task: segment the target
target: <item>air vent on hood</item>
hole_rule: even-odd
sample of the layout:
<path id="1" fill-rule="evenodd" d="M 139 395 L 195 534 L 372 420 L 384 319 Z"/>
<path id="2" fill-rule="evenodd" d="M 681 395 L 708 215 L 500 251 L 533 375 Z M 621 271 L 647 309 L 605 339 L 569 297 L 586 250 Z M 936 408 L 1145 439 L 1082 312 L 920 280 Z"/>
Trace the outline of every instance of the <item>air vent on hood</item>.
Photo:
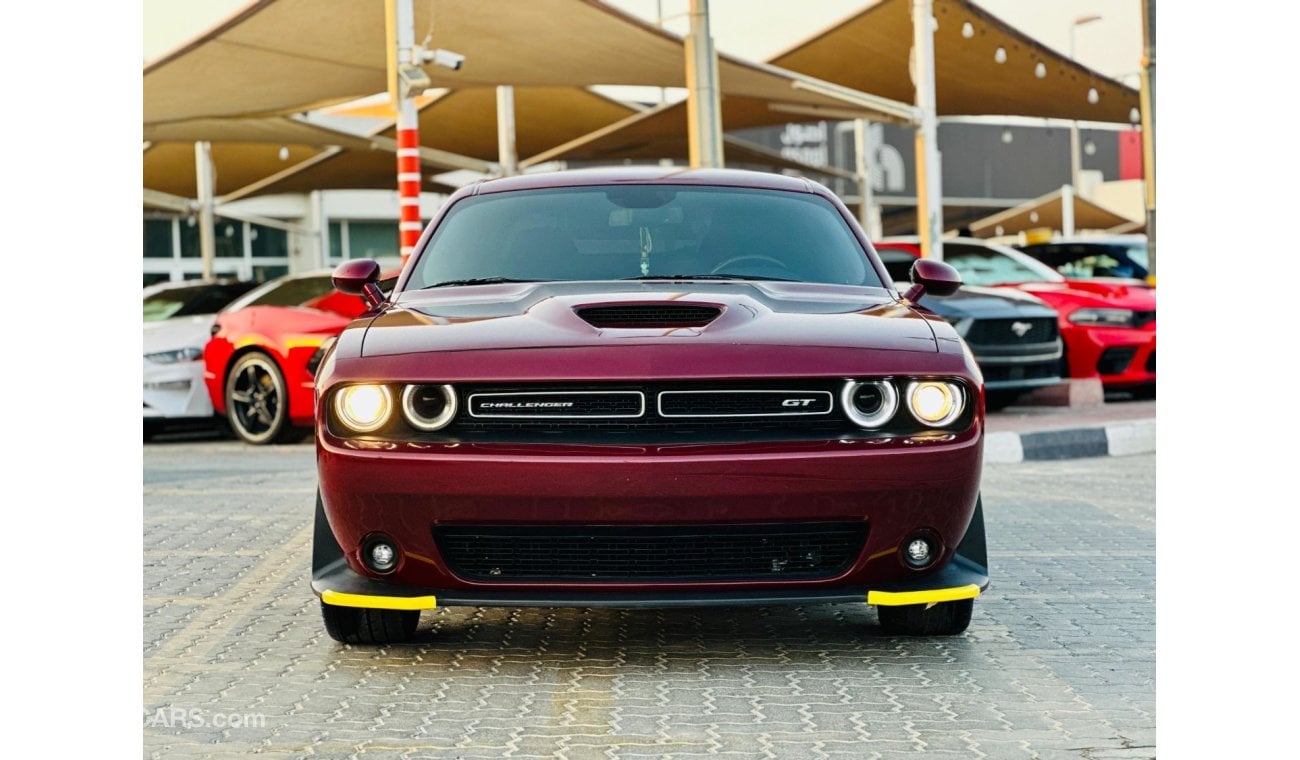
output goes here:
<path id="1" fill-rule="evenodd" d="M 672 328 L 705 326 L 715 320 L 721 313 L 721 308 L 708 305 L 658 302 L 647 304 L 620 304 L 616 305 L 580 307 L 574 310 L 579 317 L 593 326 L 601 328 Z"/>

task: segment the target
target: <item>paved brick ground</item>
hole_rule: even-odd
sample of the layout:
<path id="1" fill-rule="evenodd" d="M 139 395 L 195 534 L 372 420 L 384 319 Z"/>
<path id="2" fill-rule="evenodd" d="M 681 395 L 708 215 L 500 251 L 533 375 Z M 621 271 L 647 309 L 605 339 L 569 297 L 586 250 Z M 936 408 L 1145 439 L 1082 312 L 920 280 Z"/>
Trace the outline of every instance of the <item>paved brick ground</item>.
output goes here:
<path id="1" fill-rule="evenodd" d="M 224 756 L 253 753 L 298 757 L 670 757 L 887 758 L 916 755 L 1004 758 L 1154 758 L 1154 456 L 1142 456 L 989 466 L 984 491 L 995 585 L 977 603 L 973 625 L 963 637 L 907 640 L 883 637 L 871 607 L 854 605 L 669 611 L 445 609 L 424 615 L 418 644 L 381 649 L 340 646 L 325 636 L 307 580 L 315 465 L 311 446 L 249 448 L 232 442 L 154 443 L 145 450 L 144 716 L 146 754 L 153 757 Z"/>

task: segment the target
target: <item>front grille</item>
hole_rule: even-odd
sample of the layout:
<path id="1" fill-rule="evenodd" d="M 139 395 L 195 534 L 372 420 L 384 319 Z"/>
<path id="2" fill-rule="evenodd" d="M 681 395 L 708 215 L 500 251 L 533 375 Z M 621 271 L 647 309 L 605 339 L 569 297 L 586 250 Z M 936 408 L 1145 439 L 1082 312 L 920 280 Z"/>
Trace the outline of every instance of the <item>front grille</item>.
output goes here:
<path id="1" fill-rule="evenodd" d="M 665 417 L 752 417 L 822 415 L 830 413 L 833 407 L 833 395 L 828 391 L 813 391 L 775 389 L 769 390 L 666 391 L 659 394 L 659 414 Z"/>
<path id="2" fill-rule="evenodd" d="M 1050 362 L 1029 364 L 1009 364 L 981 365 L 981 372 L 986 383 L 1058 379 L 1060 375 L 1060 362 L 1055 360 Z"/>
<path id="3" fill-rule="evenodd" d="M 434 529 L 435 541 L 444 560 L 455 575 L 472 580 L 504 582 L 519 581 L 573 581 L 604 582 L 770 580 L 831 578 L 843 573 L 860 553 L 867 535 L 866 523 L 798 523 L 792 524 L 619 525 L 534 526 L 440 526 Z"/>
<path id="4" fill-rule="evenodd" d="M 1056 340 L 1059 333 L 1057 319 L 1050 317 L 1043 318 L 1003 319 L 990 319 L 974 320 L 964 338 L 972 346 L 981 345 L 1014 345 L 1052 342 Z"/>
<path id="5" fill-rule="evenodd" d="M 704 326 L 717 319 L 722 310 L 718 307 L 705 305 L 668 303 L 630 304 L 582 307 L 575 310 L 580 318 L 596 327 L 603 328 L 671 328 Z"/>
<path id="6" fill-rule="evenodd" d="M 1156 352 L 1154 349 L 1149 355 L 1145 367 L 1146 371 L 1151 372 L 1156 372 Z"/>
<path id="7" fill-rule="evenodd" d="M 1097 365 L 1097 370 L 1101 375 L 1119 374 L 1127 368 L 1137 353 L 1137 347 L 1114 347 L 1106 349 L 1098 360 Z"/>
<path id="8" fill-rule="evenodd" d="M 468 397 L 468 410 L 471 417 L 478 418 L 526 419 L 547 419 L 636 418 L 644 414 L 645 398 L 640 391 L 545 391 L 531 392 L 471 393 Z"/>

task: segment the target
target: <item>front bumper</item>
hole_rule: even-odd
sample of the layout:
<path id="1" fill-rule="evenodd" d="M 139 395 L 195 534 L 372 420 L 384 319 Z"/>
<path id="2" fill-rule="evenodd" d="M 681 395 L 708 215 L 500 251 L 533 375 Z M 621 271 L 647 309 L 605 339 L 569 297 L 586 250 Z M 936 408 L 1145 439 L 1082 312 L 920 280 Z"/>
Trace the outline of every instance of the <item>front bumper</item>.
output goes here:
<path id="1" fill-rule="evenodd" d="M 393 443 L 375 449 L 351 447 L 321 431 L 317 444 L 321 495 L 317 513 L 313 587 L 326 602 L 347 606 L 439 605 L 646 606 L 870 600 L 872 604 L 912 604 L 972 597 L 988 584 L 982 525 L 976 510 L 982 455 L 982 422 L 961 434 L 880 440 L 850 440 L 739 446 L 597 447 L 430 445 L 419 450 Z M 870 526 L 850 564 L 832 577 L 790 578 L 774 576 L 721 580 L 572 580 L 474 579 L 457 574 L 442 557 L 434 537 L 435 527 L 484 524 L 513 526 L 674 525 L 707 527 L 712 524 L 860 521 Z M 898 547 L 918 528 L 932 532 L 941 541 L 940 561 L 927 572 L 910 571 L 899 559 Z M 376 531 L 396 541 L 404 558 L 392 574 L 379 577 L 361 563 L 361 547 Z"/>
<path id="2" fill-rule="evenodd" d="M 742 589 L 722 591 L 579 591 L 545 588 L 505 591 L 466 589 L 437 589 L 390 584 L 361 575 L 350 568 L 329 527 L 325 514 L 318 498 L 316 516 L 311 587 L 323 602 L 337 606 L 400 610 L 424 610 L 444 606 L 509 607 L 608 607 L 617 608 L 664 607 L 755 606 L 818 603 L 864 603 L 881 606 L 928 604 L 975 598 L 989 587 L 982 506 L 977 508 L 962 543 L 948 563 L 923 575 L 871 585 L 842 588 L 782 589 Z"/>
<path id="3" fill-rule="evenodd" d="M 204 380 L 204 366 L 202 360 L 169 364 L 159 364 L 144 360 L 143 379 L 143 417 L 148 418 L 207 418 L 213 415 L 213 409 Z"/>
<path id="4" fill-rule="evenodd" d="M 1155 322 L 1138 329 L 1071 326 L 1062 326 L 1071 377 L 1099 377 L 1106 388 L 1118 388 L 1153 385 L 1156 381 L 1154 356 L 1156 348 Z"/>

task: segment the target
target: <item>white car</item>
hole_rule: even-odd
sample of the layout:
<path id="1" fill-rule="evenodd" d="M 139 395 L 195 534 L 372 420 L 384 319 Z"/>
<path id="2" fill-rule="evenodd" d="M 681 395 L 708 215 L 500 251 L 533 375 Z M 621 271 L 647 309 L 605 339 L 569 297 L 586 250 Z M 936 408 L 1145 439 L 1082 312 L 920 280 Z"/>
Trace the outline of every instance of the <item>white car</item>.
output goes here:
<path id="1" fill-rule="evenodd" d="M 254 282 L 192 281 L 157 284 L 143 290 L 143 402 L 144 436 L 147 440 L 161 430 L 165 420 L 212 419 L 213 410 L 203 379 L 203 349 L 209 338 L 216 312 L 258 284 Z"/>

